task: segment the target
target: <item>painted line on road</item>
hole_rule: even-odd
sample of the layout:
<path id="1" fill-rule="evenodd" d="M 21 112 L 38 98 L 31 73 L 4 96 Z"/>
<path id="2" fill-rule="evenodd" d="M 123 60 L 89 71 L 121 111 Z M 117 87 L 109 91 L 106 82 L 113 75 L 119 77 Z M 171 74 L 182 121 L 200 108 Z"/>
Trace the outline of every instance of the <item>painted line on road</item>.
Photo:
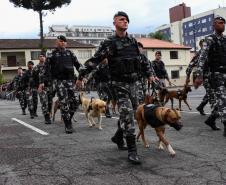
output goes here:
<path id="1" fill-rule="evenodd" d="M 50 134 L 37 128 L 22 121 L 16 118 L 13 118 L 11 119 L 25 126 L 26 127 L 27 127 L 37 132 L 42 135 L 48 135 Z"/>

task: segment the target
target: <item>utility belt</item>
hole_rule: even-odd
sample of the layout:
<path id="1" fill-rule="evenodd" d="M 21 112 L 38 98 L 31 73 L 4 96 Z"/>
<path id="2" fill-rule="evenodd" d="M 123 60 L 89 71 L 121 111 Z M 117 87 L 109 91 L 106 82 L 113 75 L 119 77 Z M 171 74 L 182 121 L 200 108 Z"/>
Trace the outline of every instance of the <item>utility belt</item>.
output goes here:
<path id="1" fill-rule="evenodd" d="M 121 82 L 132 83 L 136 82 L 139 78 L 138 79 L 138 74 L 136 73 L 130 73 L 132 74 L 117 75 L 116 74 L 111 76 L 112 80 L 112 81 Z"/>
<path id="2" fill-rule="evenodd" d="M 74 80 L 74 75 L 69 73 L 70 74 L 63 74 L 55 75 L 54 74 L 53 79 L 62 80 Z"/>

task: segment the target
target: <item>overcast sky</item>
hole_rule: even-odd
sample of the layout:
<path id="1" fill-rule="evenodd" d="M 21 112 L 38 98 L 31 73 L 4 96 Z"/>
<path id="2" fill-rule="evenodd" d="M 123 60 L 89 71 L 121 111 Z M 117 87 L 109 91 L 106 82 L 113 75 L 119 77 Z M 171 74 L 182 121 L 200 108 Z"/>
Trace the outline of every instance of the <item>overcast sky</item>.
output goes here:
<path id="1" fill-rule="evenodd" d="M 129 33 L 150 33 L 158 26 L 169 23 L 169 8 L 174 6 L 180 3 L 185 2 L 187 6 L 191 7 L 191 13 L 194 15 L 206 11 L 217 8 L 220 6 L 226 6 L 226 1 L 222 0 L 183 0 L 185 1 L 177 0 L 73 0 L 69 6 L 64 6 L 60 9 L 56 9 L 55 13 L 53 14 L 49 12 L 44 18 L 44 33 L 48 32 L 48 26 L 55 24 L 63 24 L 71 26 L 74 25 L 95 25 L 112 26 L 112 18 L 115 13 L 120 10 L 127 12 L 130 18 Z M 34 38 L 38 37 L 39 29 L 39 18 L 36 12 L 22 8 L 16 8 L 7 0 L 0 0 L 0 38 Z"/>

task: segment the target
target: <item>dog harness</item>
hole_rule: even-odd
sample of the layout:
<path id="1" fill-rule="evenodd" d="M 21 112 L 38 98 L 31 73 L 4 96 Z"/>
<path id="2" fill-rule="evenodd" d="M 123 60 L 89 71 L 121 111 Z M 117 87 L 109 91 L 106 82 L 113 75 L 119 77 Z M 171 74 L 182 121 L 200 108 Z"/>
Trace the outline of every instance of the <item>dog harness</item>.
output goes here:
<path id="1" fill-rule="evenodd" d="M 151 127 L 156 128 L 162 126 L 166 125 L 164 124 L 166 123 L 164 123 L 158 119 L 157 120 L 155 112 L 158 107 L 160 107 L 159 105 L 151 104 L 146 104 L 148 105 L 144 105 L 144 117 L 147 122 Z"/>

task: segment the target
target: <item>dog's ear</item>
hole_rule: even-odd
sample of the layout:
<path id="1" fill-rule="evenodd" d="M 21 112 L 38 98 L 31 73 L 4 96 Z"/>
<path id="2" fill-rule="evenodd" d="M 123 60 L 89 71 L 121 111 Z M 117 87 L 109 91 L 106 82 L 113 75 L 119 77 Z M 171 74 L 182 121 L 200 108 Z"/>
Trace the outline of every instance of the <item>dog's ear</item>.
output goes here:
<path id="1" fill-rule="evenodd" d="M 97 110 L 98 110 L 99 106 L 98 107 L 98 103 L 94 103 L 93 108 Z"/>

